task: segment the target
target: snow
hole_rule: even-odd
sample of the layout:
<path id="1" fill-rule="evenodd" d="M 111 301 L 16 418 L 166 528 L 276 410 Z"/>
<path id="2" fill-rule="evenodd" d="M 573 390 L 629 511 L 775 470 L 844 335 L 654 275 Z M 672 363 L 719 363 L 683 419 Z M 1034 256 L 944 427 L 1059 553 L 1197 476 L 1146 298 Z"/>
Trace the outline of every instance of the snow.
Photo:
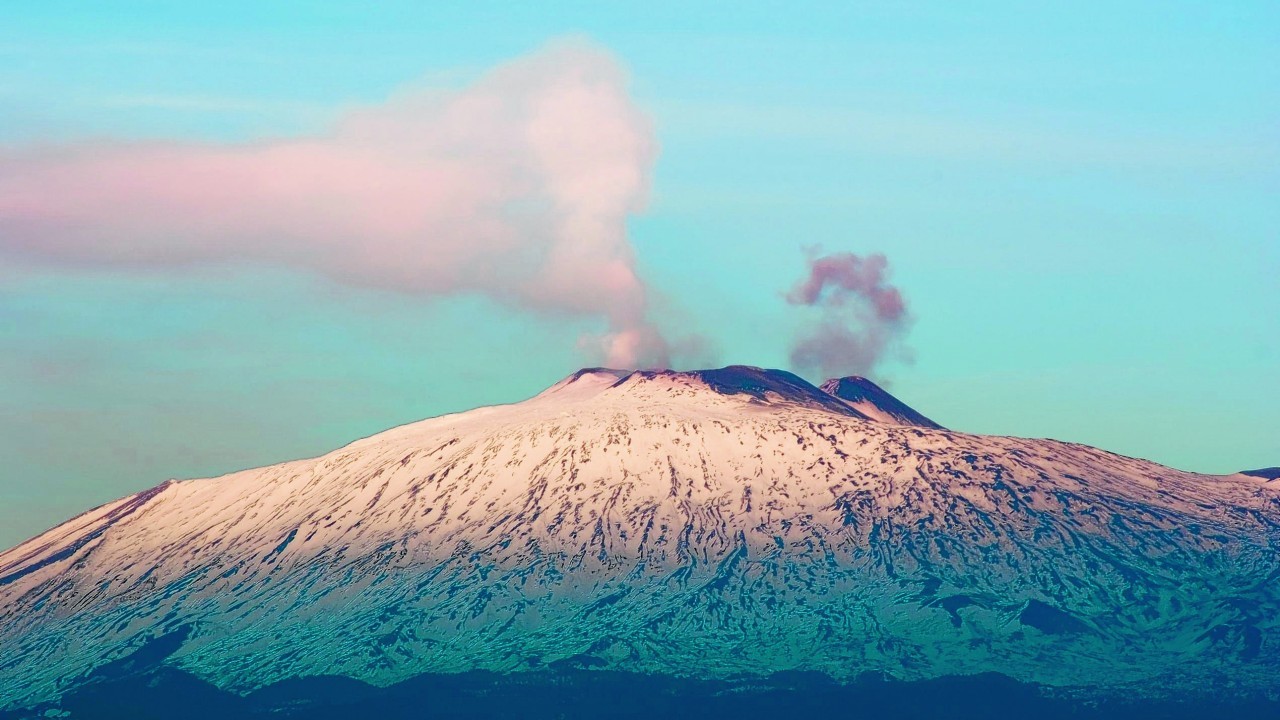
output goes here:
<path id="1" fill-rule="evenodd" d="M 19 663 L 0 663 L 0 687 L 10 702 L 51 697 L 62 681 L 127 653 L 137 643 L 190 623 L 194 632 L 169 660 L 223 687 L 244 690 L 296 675 L 339 674 L 385 685 L 421 672 L 528 669 L 585 653 L 618 670 L 718 676 L 812 669 L 844 680 L 872 670 L 911 678 L 986 671 L 1061 685 L 1123 684 L 1230 673 L 1239 684 L 1271 682 L 1275 657 L 1242 658 L 1239 639 L 1254 631 L 1280 642 L 1276 584 L 1258 581 L 1280 570 L 1280 488 L 1256 478 L 1199 476 L 1069 443 L 964 434 L 881 418 L 888 401 L 847 404 L 776 371 L 737 367 L 690 373 L 586 369 L 526 401 L 435 418 L 388 430 L 322 456 L 212 478 L 168 483 L 92 511 L 0 555 L 0 646 Z M 1016 619 L 1032 599 L 1077 620 L 1090 631 L 1049 637 Z"/>

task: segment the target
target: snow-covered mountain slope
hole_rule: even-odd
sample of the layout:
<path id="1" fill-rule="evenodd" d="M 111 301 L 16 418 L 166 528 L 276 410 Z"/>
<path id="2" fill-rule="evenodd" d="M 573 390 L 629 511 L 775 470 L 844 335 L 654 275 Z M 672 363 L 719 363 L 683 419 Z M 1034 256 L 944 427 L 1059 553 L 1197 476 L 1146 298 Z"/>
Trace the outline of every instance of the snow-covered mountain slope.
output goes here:
<path id="1" fill-rule="evenodd" d="M 583 370 L 526 402 L 444 416 L 389 430 L 319 457 L 204 480 L 172 481 L 91 511 L 0 555 L 0 697 L 8 707 L 54 698 L 96 671 L 162 661 L 239 693 L 292 676 L 341 675 L 385 685 L 420 673 L 583 667 L 716 678 L 809 669 L 846 681 L 870 670 L 910 679 L 994 671 L 1022 680 L 1103 691 L 1150 693 L 1275 688 L 1280 647 L 1280 487 L 1260 477 L 1196 475 L 1064 442 L 981 436 L 877 421 L 788 373 L 737 367 L 692 373 Z"/>
<path id="2" fill-rule="evenodd" d="M 868 379 L 860 376 L 850 376 L 842 378 L 828 380 L 821 387 L 822 391 L 843 400 L 867 418 L 887 423 L 936 429 L 944 428 L 905 404 Z"/>

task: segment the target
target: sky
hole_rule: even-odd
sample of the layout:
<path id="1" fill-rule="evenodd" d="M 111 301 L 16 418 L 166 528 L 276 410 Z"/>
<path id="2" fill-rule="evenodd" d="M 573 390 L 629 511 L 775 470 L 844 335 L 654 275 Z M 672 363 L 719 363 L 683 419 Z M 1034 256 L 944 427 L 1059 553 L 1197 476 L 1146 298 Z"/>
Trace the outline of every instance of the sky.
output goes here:
<path id="1" fill-rule="evenodd" d="M 885 279 L 905 307 L 869 374 L 919 411 L 956 430 L 1076 441 L 1194 471 L 1219 473 L 1280 464 L 1280 293 L 1280 7 L 1272 3 L 785 3 L 684 4 L 514 3 L 256 3 L 13 3 L 0 24 L 0 546 L 10 546 L 92 506 L 173 478 L 202 477 L 316 454 L 406 421 L 528 397 L 581 366 L 607 361 L 793 368 L 793 345 L 823 327 L 825 310 L 788 301 L 820 255 L 884 256 Z M 174 182 L 188 167 L 210 184 Z M 291 182 L 259 184 L 277 170 Z"/>

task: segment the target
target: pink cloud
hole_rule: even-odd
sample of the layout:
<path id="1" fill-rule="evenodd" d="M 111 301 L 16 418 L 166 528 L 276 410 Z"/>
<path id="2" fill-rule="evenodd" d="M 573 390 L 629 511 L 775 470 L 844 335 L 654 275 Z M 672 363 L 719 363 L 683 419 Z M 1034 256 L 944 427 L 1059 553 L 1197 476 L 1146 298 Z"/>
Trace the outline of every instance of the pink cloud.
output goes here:
<path id="1" fill-rule="evenodd" d="M 883 255 L 875 254 L 863 257 L 850 253 L 811 257 L 808 274 L 785 295 L 788 303 L 821 308 L 822 317 L 818 324 L 798 338 L 792 348 L 790 358 L 793 366 L 802 371 L 820 371 L 825 378 L 854 374 L 868 375 L 905 330 L 908 315 L 902 293 L 887 281 L 888 261 Z"/>
<path id="2" fill-rule="evenodd" d="M 426 295 L 480 293 L 509 305 L 551 315 L 603 318 L 608 330 L 589 344 L 602 362 L 623 367 L 668 365 L 668 343 L 649 319 L 649 297 L 626 232 L 626 217 L 644 207 L 657 148 L 649 122 L 630 99 L 624 72 L 606 52 L 581 44 L 560 44 L 496 68 L 469 87 L 455 92 L 408 91 L 379 105 L 349 111 L 324 135 L 236 145 L 170 142 L 96 143 L 48 148 L 11 148 L 0 152 L 0 251 L 52 263 L 132 268 L 180 266 L 195 263 L 263 263 L 309 270 L 348 284 Z"/>

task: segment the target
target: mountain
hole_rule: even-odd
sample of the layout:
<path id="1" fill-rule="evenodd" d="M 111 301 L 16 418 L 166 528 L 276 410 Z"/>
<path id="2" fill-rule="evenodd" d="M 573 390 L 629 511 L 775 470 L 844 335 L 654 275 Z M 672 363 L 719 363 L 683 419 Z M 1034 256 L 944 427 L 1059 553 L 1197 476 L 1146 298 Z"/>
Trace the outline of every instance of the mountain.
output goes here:
<path id="1" fill-rule="evenodd" d="M 864 688 L 866 683 L 1008 682 L 1048 697 L 1194 699 L 1273 697 L 1280 658 L 1280 484 L 1262 477 L 1197 475 L 1071 443 L 965 434 L 941 428 L 862 377 L 815 386 L 783 371 L 730 367 L 699 372 L 582 370 L 525 402 L 433 418 L 365 438 L 321 457 L 199 480 L 171 481 L 89 511 L 0 555 L 0 709 L 106 706 L 103 687 L 131 699 L 147 688 L 229 704 L 348 686 L 394 698 L 398 688 L 510 679 L 527 694 L 534 678 L 562 677 L 560 688 L 630 677 L 603 696 L 621 698 L 694 682 L 707 699 L 777 681 L 812 700 L 809 681 Z"/>
<path id="2" fill-rule="evenodd" d="M 944 428 L 897 399 L 868 379 L 860 376 L 851 376 L 827 381 L 820 387 L 823 392 L 846 401 L 849 405 L 869 419 L 887 423 L 936 429 Z"/>

